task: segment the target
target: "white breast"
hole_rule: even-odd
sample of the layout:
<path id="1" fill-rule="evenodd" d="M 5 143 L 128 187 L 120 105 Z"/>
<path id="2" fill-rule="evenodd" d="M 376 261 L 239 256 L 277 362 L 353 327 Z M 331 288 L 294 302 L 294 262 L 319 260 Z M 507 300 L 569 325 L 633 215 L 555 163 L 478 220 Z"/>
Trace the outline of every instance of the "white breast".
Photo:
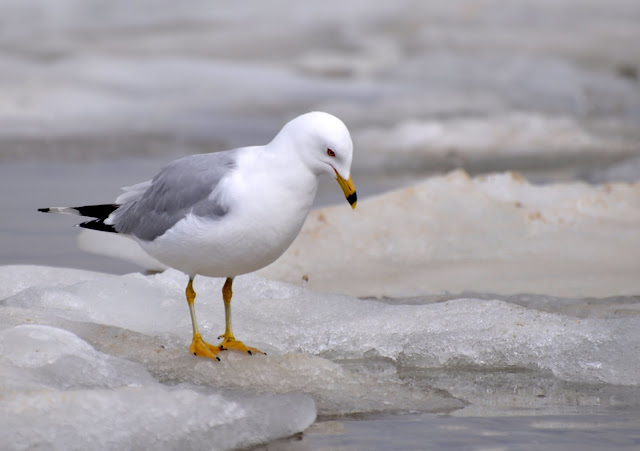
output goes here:
<path id="1" fill-rule="evenodd" d="M 177 223 L 166 233 L 152 242 L 141 242 L 142 248 L 162 263 L 192 275 L 197 274 L 214 277 L 228 277 L 255 271 L 275 261 L 289 246 L 297 236 L 308 214 L 316 194 L 317 177 L 309 171 L 275 160 L 269 161 L 268 156 L 249 152 L 238 160 L 238 170 L 222 182 L 220 188 L 225 200 L 229 205 L 229 213 L 220 219 L 200 218 L 190 215 Z"/>

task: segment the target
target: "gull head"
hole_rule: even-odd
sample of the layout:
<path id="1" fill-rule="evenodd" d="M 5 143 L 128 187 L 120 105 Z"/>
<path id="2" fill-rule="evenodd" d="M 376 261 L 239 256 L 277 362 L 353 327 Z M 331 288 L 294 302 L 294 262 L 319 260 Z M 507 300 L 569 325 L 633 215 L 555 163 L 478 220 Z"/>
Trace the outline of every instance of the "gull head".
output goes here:
<path id="1" fill-rule="evenodd" d="M 274 138 L 274 142 L 286 140 L 289 148 L 293 149 L 308 168 L 317 175 L 325 173 L 336 179 L 349 203 L 355 208 L 357 200 L 356 190 L 350 174 L 353 154 L 353 146 L 350 134 L 344 123 L 336 117 L 330 114 L 322 112 L 310 112 L 297 117 L 286 124 L 278 135 Z"/>

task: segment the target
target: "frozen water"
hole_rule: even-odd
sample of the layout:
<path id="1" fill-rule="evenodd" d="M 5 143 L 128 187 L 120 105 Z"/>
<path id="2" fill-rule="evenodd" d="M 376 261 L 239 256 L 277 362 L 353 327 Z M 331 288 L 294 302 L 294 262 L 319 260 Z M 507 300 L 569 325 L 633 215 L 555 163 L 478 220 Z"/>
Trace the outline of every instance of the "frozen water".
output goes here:
<path id="1" fill-rule="evenodd" d="M 18 293 L 28 288 L 34 288 L 42 286 L 50 288 L 57 287 L 61 287 L 73 285 L 79 282 L 90 280 L 97 278 L 104 279 L 109 279 L 108 275 L 83 270 L 63 268 L 47 267 L 28 265 L 5 266 L 0 273 L 0 300 Z"/>
<path id="2" fill-rule="evenodd" d="M 595 318 L 578 319 L 559 314 L 543 312 L 496 300 L 460 299 L 425 305 L 391 304 L 339 295 L 322 294 L 250 275 L 238 278 L 234 288 L 234 316 L 238 335 L 272 355 L 300 352 L 337 359 L 357 359 L 367 355 L 385 357 L 404 364 L 428 368 L 484 367 L 489 368 L 517 368 L 550 370 L 557 378 L 577 382 L 602 382 L 621 385 L 639 385 L 640 381 L 633 353 L 640 343 L 636 332 L 638 317 L 605 319 Z M 4 306 L 47 312 L 61 318 L 110 325 L 153 337 L 164 337 L 160 342 L 172 346 L 188 346 L 191 327 L 182 296 L 187 276 L 172 270 L 155 276 L 129 275 L 114 278 L 90 280 L 65 288 L 26 290 L 4 300 Z M 222 279 L 197 278 L 196 283 L 198 313 L 203 334 L 214 339 L 223 329 L 223 317 L 220 296 Z M 144 357 L 132 354 L 127 357 L 141 361 Z"/>
<path id="3" fill-rule="evenodd" d="M 119 449 L 123 447 L 165 449 L 211 449 L 220 450 L 248 446 L 298 432 L 309 426 L 315 419 L 313 402 L 309 398 L 299 395 L 265 396 L 247 400 L 231 398 L 223 395 L 203 393 L 197 389 L 184 387 L 168 388 L 157 385 L 140 387 L 130 386 L 110 390 L 42 391 L 17 392 L 4 397 L 1 412 L 4 426 L 0 432 L 0 442 L 5 450 L 31 449 L 39 447 L 50 449 Z"/>
<path id="4" fill-rule="evenodd" d="M 310 398 L 300 394 L 252 396 L 218 392 L 205 388 L 185 385 L 170 387 L 157 383 L 142 365 L 99 352 L 71 332 L 55 327 L 34 324 L 6 327 L 6 309 L 3 309 L 2 324 L 3 329 L 0 333 L 0 370 L 2 377 L 0 384 L 0 416 L 3 426 L 0 430 L 0 443 L 4 449 L 31 449 L 41 447 L 52 449 L 109 449 L 125 447 L 164 449 L 186 448 L 193 449 L 226 449 L 251 445 L 291 435 L 304 429 L 315 421 L 315 406 Z"/>
<path id="5" fill-rule="evenodd" d="M 7 295 L 0 303 L 0 415 L 7 426 L 0 431 L 0 442 L 9 450 L 54 444 L 63 450 L 90 446 L 115 447 L 133 443 L 167 450 L 176 447 L 204 448 L 215 438 L 220 449 L 259 443 L 301 431 L 314 421 L 316 409 L 322 416 L 391 411 L 453 412 L 457 416 L 484 415 L 489 404 L 493 414 L 513 415 L 515 407 L 525 415 L 535 410 L 558 414 L 574 411 L 571 403 L 592 407 L 591 414 L 605 408 L 604 397 L 612 408 L 638 408 L 640 400 L 633 394 L 640 382 L 635 350 L 640 346 L 637 314 L 581 318 L 537 310 L 536 305 L 544 305 L 544 297 L 508 297 L 522 305 L 479 297 L 444 301 L 363 300 L 344 295 L 325 294 L 252 275 L 237 277 L 234 289 L 234 315 L 237 337 L 268 352 L 267 357 L 223 353 L 221 363 L 189 356 L 190 324 L 183 296 L 186 276 L 174 270 L 148 276 L 137 274 L 118 276 L 41 267 L 0 267 Z M 211 341 L 223 330 L 222 280 L 198 277 L 195 282 L 197 310 L 203 335 Z"/>
<path id="6" fill-rule="evenodd" d="M 174 270 L 155 276 L 130 275 L 92 279 L 62 288 L 29 288 L 3 300 L 0 326 L 5 327 L 1 343 L 4 349 L 15 348 L 5 356 L 11 362 L 34 366 L 33 361 L 46 368 L 46 376 L 57 382 L 64 373 L 60 368 L 77 369 L 82 375 L 69 375 L 66 383 L 71 387 L 83 387 L 83 377 L 93 380 L 91 371 L 102 374 L 91 387 L 118 386 L 117 381 L 133 371 L 120 364 L 117 374 L 110 373 L 93 350 L 87 343 L 117 360 L 138 361 L 157 379 L 169 383 L 189 383 L 220 388 L 248 390 L 255 393 L 279 393 L 302 392 L 313 396 L 321 414 L 337 414 L 404 409 L 446 411 L 461 407 L 462 402 L 429 389 L 415 390 L 405 385 L 393 373 L 383 377 L 350 371 L 322 357 L 292 353 L 306 348 L 294 345 L 300 330 L 296 327 L 288 333 L 287 321 L 293 324 L 299 319 L 287 315 L 288 303 L 279 306 L 278 297 L 290 297 L 300 289 L 252 276 L 235 288 L 234 315 L 238 335 L 269 353 L 269 357 L 257 356 L 223 355 L 224 365 L 192 357 L 186 350 L 190 340 L 190 321 L 184 298 L 185 276 Z M 198 278 L 196 282 L 198 314 L 203 334 L 212 341 L 223 329 L 222 304 L 220 300 L 221 280 Z M 267 317 L 253 314 L 264 308 Z M 35 382 L 46 377 L 30 377 Z M 44 325 L 20 326 L 25 323 Z"/>
<path id="7" fill-rule="evenodd" d="M 20 370 L 28 377 L 37 377 L 49 385 L 62 389 L 99 388 L 112 388 L 125 385 L 147 383 L 154 381 L 141 366 L 97 352 L 87 343 L 68 331 L 41 325 L 21 325 L 0 331 L 0 348 L 1 362 L 4 367 L 10 366 Z"/>
<path id="8" fill-rule="evenodd" d="M 471 178 L 465 172 L 457 171 L 444 176 L 429 178 L 414 186 L 363 200 L 354 211 L 338 206 L 316 210 L 311 213 L 297 239 L 283 257 L 260 273 L 268 277 L 299 284 L 305 274 L 310 288 L 340 292 L 360 296 L 417 296 L 429 293 L 458 293 L 466 291 L 509 294 L 532 293 L 569 297 L 627 295 L 636 295 L 640 290 L 640 263 L 636 250 L 640 248 L 638 225 L 640 218 L 640 185 L 623 183 L 594 186 L 577 182 L 535 186 L 516 173 L 493 174 Z"/>

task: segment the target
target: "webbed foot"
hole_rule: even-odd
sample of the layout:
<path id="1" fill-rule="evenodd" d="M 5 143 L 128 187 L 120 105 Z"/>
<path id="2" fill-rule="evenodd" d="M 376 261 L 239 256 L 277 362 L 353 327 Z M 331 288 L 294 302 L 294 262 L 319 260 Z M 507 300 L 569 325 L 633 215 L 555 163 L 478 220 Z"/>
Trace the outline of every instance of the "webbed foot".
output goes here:
<path id="1" fill-rule="evenodd" d="M 217 338 L 223 338 L 223 340 L 219 347 L 220 350 L 233 350 L 247 353 L 250 355 L 259 354 L 267 354 L 256 348 L 247 346 L 241 341 L 237 340 L 233 337 L 227 338 L 224 334 Z"/>
<path id="2" fill-rule="evenodd" d="M 221 349 L 219 346 L 215 346 L 208 343 L 204 341 L 200 335 L 194 335 L 193 340 L 189 348 L 189 352 L 194 355 L 211 359 L 220 360 L 217 355 Z"/>

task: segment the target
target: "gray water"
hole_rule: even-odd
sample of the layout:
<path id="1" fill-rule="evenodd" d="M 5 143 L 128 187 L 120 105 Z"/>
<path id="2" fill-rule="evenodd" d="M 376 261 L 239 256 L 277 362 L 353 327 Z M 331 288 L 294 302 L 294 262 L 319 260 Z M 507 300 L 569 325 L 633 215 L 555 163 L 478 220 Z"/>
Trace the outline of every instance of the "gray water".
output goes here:
<path id="1" fill-rule="evenodd" d="M 598 450 L 610 449 L 631 450 L 640 448 L 640 436 L 637 417 L 632 418 L 626 413 L 614 413 L 607 415 L 563 415 L 508 417 L 479 417 L 459 418 L 426 414 L 413 414 L 375 417 L 364 420 L 353 419 L 337 421 L 319 421 L 302 437 L 276 443 L 270 446 L 255 449 L 310 450 L 403 450 L 407 451 L 447 449 L 506 450 Z"/>

